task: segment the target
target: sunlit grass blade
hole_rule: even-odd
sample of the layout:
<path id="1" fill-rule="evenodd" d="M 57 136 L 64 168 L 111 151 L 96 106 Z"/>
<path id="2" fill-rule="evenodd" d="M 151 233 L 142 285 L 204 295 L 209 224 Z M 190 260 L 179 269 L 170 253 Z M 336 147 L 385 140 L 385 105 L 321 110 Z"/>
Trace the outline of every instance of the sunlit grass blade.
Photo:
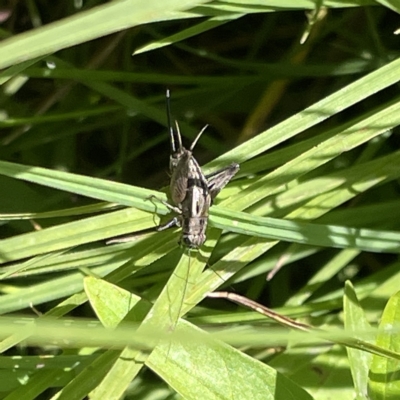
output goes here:
<path id="1" fill-rule="evenodd" d="M 136 50 L 132 55 L 137 55 L 146 52 L 158 49 L 165 46 L 171 45 L 191 37 L 215 28 L 221 25 L 243 16 L 245 14 L 229 14 L 227 15 L 223 15 L 211 18 L 194 26 L 170 36 L 148 44 L 141 47 Z"/>
<path id="2" fill-rule="evenodd" d="M 82 11 L 75 15 L 31 31 L 17 35 L 3 41 L 0 51 L 0 69 L 10 66 L 28 58 L 36 58 L 96 38 L 131 27 L 153 22 L 187 17 L 189 15 L 179 12 L 207 2 L 209 0 L 188 0 L 184 2 L 177 0 L 165 0 L 162 4 L 156 1 L 129 0 L 120 2 L 111 2 L 86 11 Z"/>
<path id="3" fill-rule="evenodd" d="M 129 208 L 103 215 L 85 218 L 81 220 L 67 223 L 1 240 L 0 243 L 0 262 L 5 262 L 17 260 L 36 255 L 68 248 L 83 244 L 105 239 L 114 236 L 125 234 L 128 229 L 131 233 L 154 227 L 154 219 L 151 214 L 133 208 Z"/>
<path id="4" fill-rule="evenodd" d="M 231 150 L 206 165 L 206 171 L 213 169 L 217 169 L 223 165 L 229 164 L 234 159 L 237 163 L 242 163 L 293 137 L 299 133 L 324 121 L 330 117 L 356 104 L 378 92 L 398 82 L 400 78 L 400 59 L 396 59 L 383 67 L 378 69 L 350 84 L 282 122 Z M 376 125 L 382 127 L 382 120 L 378 120 Z"/>

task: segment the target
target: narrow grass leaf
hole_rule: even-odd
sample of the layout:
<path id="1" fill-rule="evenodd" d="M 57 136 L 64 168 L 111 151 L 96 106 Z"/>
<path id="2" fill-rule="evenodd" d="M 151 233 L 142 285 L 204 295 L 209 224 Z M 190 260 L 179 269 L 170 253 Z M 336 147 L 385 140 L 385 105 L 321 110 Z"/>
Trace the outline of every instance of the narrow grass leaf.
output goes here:
<path id="1" fill-rule="evenodd" d="M 12 37 L 3 41 L 0 51 L 0 70 L 16 63 L 38 57 L 112 33 L 131 27 L 159 21 L 181 18 L 190 15 L 179 12 L 183 10 L 188 9 L 207 2 L 209 0 L 165 0 L 161 3 L 154 0 L 129 0 L 108 3 L 63 19 L 33 30 Z M 192 17 L 200 15 L 192 14 Z"/>
<path id="2" fill-rule="evenodd" d="M 233 160 L 240 164 L 272 148 L 294 136 L 340 112 L 384 89 L 398 82 L 400 78 L 400 59 L 396 59 L 390 63 L 380 68 L 339 90 L 322 100 L 318 102 L 262 133 L 220 156 L 205 166 L 206 170 L 216 169 L 227 164 Z M 382 126 L 382 120 L 377 120 L 378 126 Z"/>
<path id="3" fill-rule="evenodd" d="M 143 53 L 161 48 L 184 40 L 220 26 L 226 23 L 241 17 L 245 14 L 229 14 L 210 18 L 206 21 L 172 35 L 142 46 L 135 51 L 132 55 L 137 55 Z"/>
<path id="4" fill-rule="evenodd" d="M 41 230 L 16 236 L 6 239 L 0 240 L 0 262 L 8 262 L 36 255 L 65 249 L 119 235 L 124 234 L 129 230 L 131 233 L 154 227 L 154 219 L 151 214 L 132 208 L 131 208 L 93 217 L 85 218 L 81 220 L 59 225 Z"/>

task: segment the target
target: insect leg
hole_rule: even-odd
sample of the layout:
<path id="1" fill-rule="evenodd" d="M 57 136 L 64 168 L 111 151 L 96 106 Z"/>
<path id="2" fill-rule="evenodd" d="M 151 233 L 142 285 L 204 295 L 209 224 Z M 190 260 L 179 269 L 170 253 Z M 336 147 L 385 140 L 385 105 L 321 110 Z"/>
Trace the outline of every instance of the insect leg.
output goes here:
<path id="1" fill-rule="evenodd" d="M 180 221 L 178 217 L 174 217 L 174 218 L 167 222 L 166 224 L 160 225 L 155 229 L 158 231 L 162 231 L 168 229 L 172 227 L 178 226 L 179 228 L 180 224 Z"/>
<path id="2" fill-rule="evenodd" d="M 166 224 L 160 225 L 155 229 L 158 231 L 162 231 L 175 226 L 181 226 L 180 217 L 175 217 L 168 222 Z M 148 198 L 151 199 L 155 199 L 160 202 L 168 208 L 173 211 L 179 214 L 183 213 L 182 212 L 180 208 L 174 206 L 163 200 L 156 197 L 156 196 L 153 195 Z"/>
<path id="3" fill-rule="evenodd" d="M 169 209 L 177 213 L 177 214 L 181 214 L 182 212 L 180 208 L 172 205 L 165 201 L 161 199 L 160 199 L 154 195 L 150 195 L 152 196 L 149 196 L 148 200 L 151 200 L 155 199 L 161 203 Z"/>

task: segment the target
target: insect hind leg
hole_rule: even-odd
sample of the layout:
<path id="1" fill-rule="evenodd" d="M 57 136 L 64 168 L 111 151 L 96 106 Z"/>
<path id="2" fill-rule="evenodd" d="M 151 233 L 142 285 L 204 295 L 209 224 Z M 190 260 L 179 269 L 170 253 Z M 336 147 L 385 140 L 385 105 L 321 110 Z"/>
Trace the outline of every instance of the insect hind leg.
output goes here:
<path id="1" fill-rule="evenodd" d="M 178 217 L 174 217 L 174 218 L 167 222 L 167 223 L 160 225 L 155 229 L 158 231 L 162 231 L 170 228 L 173 227 L 177 226 L 178 227 L 180 226 L 180 222 Z"/>

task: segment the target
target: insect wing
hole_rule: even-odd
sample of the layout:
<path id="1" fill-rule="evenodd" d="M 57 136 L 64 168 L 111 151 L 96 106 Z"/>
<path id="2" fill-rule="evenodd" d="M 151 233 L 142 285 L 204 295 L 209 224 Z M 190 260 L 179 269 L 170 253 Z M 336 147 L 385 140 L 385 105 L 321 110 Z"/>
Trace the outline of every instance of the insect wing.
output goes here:
<path id="1" fill-rule="evenodd" d="M 238 171 L 239 169 L 239 163 L 233 163 L 228 166 L 222 169 L 211 174 L 206 176 L 208 184 L 208 190 L 211 197 L 211 204 L 216 197 L 219 193 L 229 182 Z"/>

